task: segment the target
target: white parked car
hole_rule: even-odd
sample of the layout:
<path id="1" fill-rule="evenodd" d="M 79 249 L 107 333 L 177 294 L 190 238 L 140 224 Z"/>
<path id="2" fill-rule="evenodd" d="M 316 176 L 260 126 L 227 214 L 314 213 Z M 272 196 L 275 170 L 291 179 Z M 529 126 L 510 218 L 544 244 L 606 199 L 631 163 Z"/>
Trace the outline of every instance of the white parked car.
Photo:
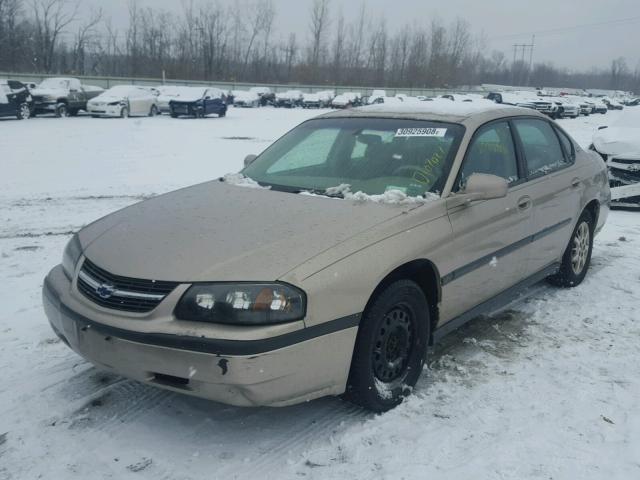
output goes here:
<path id="1" fill-rule="evenodd" d="M 594 135 L 592 144 L 590 148 L 600 154 L 607 165 L 609 172 L 610 185 L 612 189 L 613 204 L 617 206 L 630 207 L 640 207 L 640 109 L 627 108 L 608 126 L 602 126 Z"/>
<path id="2" fill-rule="evenodd" d="M 275 99 L 275 106 L 278 107 L 291 108 L 295 107 L 302 106 L 304 94 L 299 90 L 288 90 L 290 91 L 281 92 L 277 93 Z"/>
<path id="3" fill-rule="evenodd" d="M 362 105 L 362 98 L 360 92 L 346 92 L 337 96 L 331 101 L 331 107 L 341 109 L 348 108 Z"/>
<path id="4" fill-rule="evenodd" d="M 248 91 L 244 90 L 232 90 L 233 100 L 233 105 L 236 107 L 255 108 L 260 106 L 260 95 L 254 90 L 252 89 Z"/>
<path id="5" fill-rule="evenodd" d="M 557 119 L 562 118 L 577 118 L 580 114 L 580 105 L 571 99 L 564 96 L 562 97 L 544 97 L 548 99 L 547 100 L 552 102 L 556 107 L 554 114 L 552 116 Z"/>
<path id="6" fill-rule="evenodd" d="M 117 117 L 126 118 L 130 116 L 156 116 L 159 112 L 157 101 L 157 96 L 147 89 L 136 86 L 119 85 L 111 88 L 88 102 L 88 113 L 93 117 Z"/>

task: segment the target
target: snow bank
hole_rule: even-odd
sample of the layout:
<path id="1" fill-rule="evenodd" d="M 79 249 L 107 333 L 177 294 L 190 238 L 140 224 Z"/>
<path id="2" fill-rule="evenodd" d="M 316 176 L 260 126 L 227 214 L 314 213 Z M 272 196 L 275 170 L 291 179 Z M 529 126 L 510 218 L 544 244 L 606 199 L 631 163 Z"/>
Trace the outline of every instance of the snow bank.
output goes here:
<path id="1" fill-rule="evenodd" d="M 222 181 L 228 184 L 246 188 L 265 189 L 270 189 L 270 187 L 266 187 L 262 186 L 257 182 L 248 177 L 247 177 L 240 173 L 227 173 L 222 177 Z"/>

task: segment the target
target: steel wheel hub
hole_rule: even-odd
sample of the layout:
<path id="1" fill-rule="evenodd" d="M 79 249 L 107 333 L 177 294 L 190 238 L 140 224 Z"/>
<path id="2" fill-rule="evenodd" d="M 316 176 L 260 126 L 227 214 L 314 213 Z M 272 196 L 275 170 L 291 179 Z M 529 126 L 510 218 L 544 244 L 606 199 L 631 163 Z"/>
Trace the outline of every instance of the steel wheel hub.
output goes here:
<path id="1" fill-rule="evenodd" d="M 389 383 L 401 377 L 405 372 L 412 349 L 414 334 L 413 315 L 406 307 L 396 306 L 385 315 L 376 335 L 373 356 L 373 366 L 375 377 L 382 382 Z"/>
<path id="2" fill-rule="evenodd" d="M 574 236 L 571 254 L 571 263 L 573 272 L 577 275 L 581 274 L 586 264 L 589 252 L 590 242 L 590 232 L 588 224 L 586 222 L 582 222 L 578 227 Z"/>

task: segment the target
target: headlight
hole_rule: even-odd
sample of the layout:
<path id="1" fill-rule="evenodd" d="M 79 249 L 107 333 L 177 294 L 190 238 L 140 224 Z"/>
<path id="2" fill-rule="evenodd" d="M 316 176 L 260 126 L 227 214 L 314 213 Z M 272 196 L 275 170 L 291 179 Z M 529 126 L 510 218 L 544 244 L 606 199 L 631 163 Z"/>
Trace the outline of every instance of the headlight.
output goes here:
<path id="1" fill-rule="evenodd" d="M 82 253 L 81 245 L 76 233 L 72 238 L 67 244 L 64 250 L 62 261 L 63 270 L 69 279 L 73 278 L 73 273 L 74 275 L 76 265 Z"/>
<path id="2" fill-rule="evenodd" d="M 109 106 L 113 106 L 122 105 L 125 103 L 122 101 L 115 101 L 117 102 L 112 102 L 108 103 Z"/>
<path id="3" fill-rule="evenodd" d="M 174 313 L 177 318 L 183 320 L 239 325 L 257 325 L 274 324 L 300 320 L 305 317 L 306 301 L 304 292 L 290 285 L 278 283 L 237 283 L 225 284 L 214 283 L 210 284 L 196 284 L 190 287 L 180 300 Z"/>

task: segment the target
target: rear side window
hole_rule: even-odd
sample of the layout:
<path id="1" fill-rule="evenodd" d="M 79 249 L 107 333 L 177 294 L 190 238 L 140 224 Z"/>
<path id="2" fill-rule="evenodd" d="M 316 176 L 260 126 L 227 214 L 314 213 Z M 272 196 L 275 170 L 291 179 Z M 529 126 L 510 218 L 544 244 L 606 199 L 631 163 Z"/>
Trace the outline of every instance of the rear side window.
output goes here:
<path id="1" fill-rule="evenodd" d="M 567 163 L 566 162 L 559 140 L 550 124 L 544 120 L 532 119 L 514 120 L 516 130 L 521 140 L 527 167 L 528 176 L 542 175 L 554 170 Z"/>
<path id="2" fill-rule="evenodd" d="M 559 129 L 554 127 L 554 129 L 557 133 L 563 147 L 565 155 L 565 163 L 572 163 L 575 158 L 575 148 L 572 141 L 570 139 L 564 132 Z"/>
<path id="3" fill-rule="evenodd" d="M 507 122 L 500 122 L 481 127 L 478 131 L 467 151 L 466 157 L 460 174 L 459 187 L 463 189 L 468 178 L 475 173 L 492 174 L 506 179 L 510 184 L 518 180 L 518 173 L 515 149 L 510 128 Z"/>

